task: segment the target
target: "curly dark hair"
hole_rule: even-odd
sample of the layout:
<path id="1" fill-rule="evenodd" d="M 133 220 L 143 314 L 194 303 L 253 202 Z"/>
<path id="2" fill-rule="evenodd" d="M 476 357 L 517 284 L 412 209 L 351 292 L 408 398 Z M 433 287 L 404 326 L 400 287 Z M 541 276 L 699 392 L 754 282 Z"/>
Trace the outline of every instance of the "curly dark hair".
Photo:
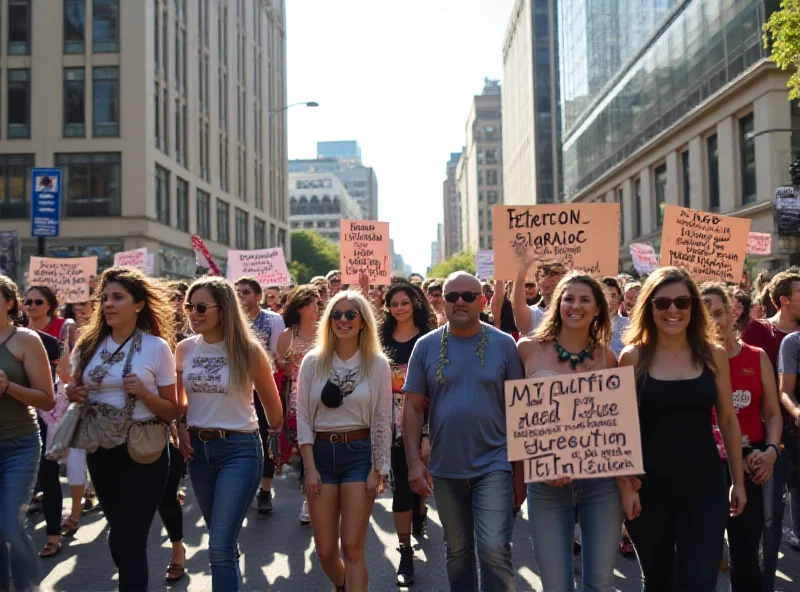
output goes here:
<path id="1" fill-rule="evenodd" d="M 54 291 L 50 287 L 45 285 L 36 284 L 28 287 L 25 293 L 26 297 L 28 293 L 35 290 L 41 293 L 46 301 L 48 306 L 47 316 L 52 318 L 58 315 L 57 314 L 59 305 L 58 299 Z"/>
<path id="2" fill-rule="evenodd" d="M 396 329 L 397 323 L 390 310 L 390 304 L 392 299 L 397 293 L 402 292 L 408 296 L 412 303 L 414 324 L 422 336 L 437 327 L 436 316 L 422 290 L 418 287 L 408 282 L 393 284 L 384 297 L 384 305 L 379 323 L 379 337 L 382 345 L 388 343 Z"/>
<path id="3" fill-rule="evenodd" d="M 283 317 L 285 325 L 287 328 L 299 325 L 300 321 L 299 309 L 311 304 L 314 300 L 319 299 L 319 294 L 316 286 L 308 284 L 298 286 L 289 294 L 285 305 L 283 309 Z"/>

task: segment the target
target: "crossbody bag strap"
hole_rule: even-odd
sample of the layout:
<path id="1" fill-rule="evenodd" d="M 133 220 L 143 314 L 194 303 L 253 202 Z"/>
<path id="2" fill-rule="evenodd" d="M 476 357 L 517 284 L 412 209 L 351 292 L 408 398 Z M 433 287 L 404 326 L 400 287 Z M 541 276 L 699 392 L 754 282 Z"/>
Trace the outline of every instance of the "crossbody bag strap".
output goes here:
<path id="1" fill-rule="evenodd" d="M 132 339 L 133 341 L 127 355 L 122 375 L 123 379 L 129 374 L 132 368 L 132 358 L 135 351 L 141 348 L 142 337 L 140 328 L 136 328 Z M 137 398 L 133 395 L 129 393 L 126 393 L 127 398 L 126 409 L 126 423 L 130 426 Z"/>

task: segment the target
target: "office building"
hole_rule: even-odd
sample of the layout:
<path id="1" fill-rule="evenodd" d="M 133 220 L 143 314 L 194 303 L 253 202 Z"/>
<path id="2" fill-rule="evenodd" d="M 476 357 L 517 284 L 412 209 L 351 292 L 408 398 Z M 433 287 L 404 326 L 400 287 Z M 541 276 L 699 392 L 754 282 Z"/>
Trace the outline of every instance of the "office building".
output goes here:
<path id="1" fill-rule="evenodd" d="M 443 184 L 443 231 L 439 241 L 443 259 L 447 259 L 461 251 L 461 220 L 459 196 L 456 178 L 456 171 L 462 152 L 450 153 L 450 159 L 446 166 L 446 178 Z"/>
<path id="2" fill-rule="evenodd" d="M 502 108 L 503 128 L 503 186 L 504 202 L 510 204 L 541 204 L 558 202 L 561 190 L 558 104 L 557 37 L 553 33 L 556 17 L 556 0 L 516 0 L 509 21 L 503 47 L 504 81 Z M 602 36 L 598 41 L 612 46 L 616 40 L 611 36 Z M 606 6 L 613 0 L 597 0 L 594 4 Z"/>
<path id="3" fill-rule="evenodd" d="M 289 204 L 290 208 L 290 222 L 291 230 L 313 230 L 325 238 L 337 243 L 340 238 L 340 223 L 342 219 L 361 220 L 363 216 L 359 205 L 349 194 L 343 184 L 333 172 L 300 172 L 289 174 L 290 194 Z"/>
<path id="4" fill-rule="evenodd" d="M 614 201 L 621 203 L 621 268 L 630 270 L 629 243 L 648 242 L 660 249 L 664 205 L 671 204 L 752 219 L 751 231 L 773 232 L 771 201 L 776 187 L 790 181 L 788 169 L 793 158 L 800 155 L 800 108 L 787 100 L 786 82 L 789 75 L 778 70 L 770 61 L 760 38 L 764 21 L 779 3 L 765 0 L 720 2 L 716 0 L 668 1 L 662 2 L 565 0 L 559 3 L 560 114 L 563 149 L 563 189 L 566 200 L 583 202 Z M 772 254 L 755 258 L 761 268 L 784 267 L 800 247 L 795 239 L 774 237 Z"/>
<path id="5" fill-rule="evenodd" d="M 347 190 L 351 197 L 357 201 L 362 211 L 363 219 L 372 220 L 378 220 L 378 184 L 377 177 L 372 167 L 363 166 L 360 161 L 355 159 L 334 157 L 319 157 L 315 159 L 295 159 L 289 162 L 289 172 L 330 172 L 335 174 Z M 321 142 L 317 144 L 341 144 L 341 142 Z M 348 141 L 343 144 L 350 144 Z"/>
<path id="6" fill-rule="evenodd" d="M 326 141 L 322 142 L 317 142 L 317 158 L 335 158 L 341 160 L 351 160 L 361 163 L 361 150 L 357 141 Z"/>
<path id="7" fill-rule="evenodd" d="M 492 219 L 491 206 L 503 203 L 502 156 L 501 88 L 499 81 L 485 79 L 483 93 L 473 98 L 466 125 L 466 145 L 456 167 L 456 181 L 460 205 L 461 227 L 461 249 L 483 250 L 492 248 Z"/>
<path id="8" fill-rule="evenodd" d="M 199 234 L 219 263 L 224 264 L 228 248 L 248 249 L 282 245 L 288 250 L 288 203 L 285 113 L 279 111 L 286 103 L 285 0 L 46 0 L 0 0 L 2 80 L 0 91 L 0 230 L 20 229 L 24 272 L 30 255 L 36 253 L 36 242 L 29 233 L 31 167 L 61 167 L 63 174 L 63 199 L 60 237 L 47 240 L 46 254 L 60 256 L 97 255 L 100 270 L 112 265 L 114 252 L 143 247 L 156 255 L 156 274 L 194 277 L 195 262 L 189 235 Z"/>

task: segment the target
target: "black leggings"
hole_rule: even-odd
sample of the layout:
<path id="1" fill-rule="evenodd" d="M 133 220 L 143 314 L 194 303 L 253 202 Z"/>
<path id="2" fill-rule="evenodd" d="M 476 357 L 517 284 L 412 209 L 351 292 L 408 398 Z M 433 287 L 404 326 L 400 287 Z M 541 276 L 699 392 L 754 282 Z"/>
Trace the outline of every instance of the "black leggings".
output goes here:
<path id="1" fill-rule="evenodd" d="M 728 540 L 730 555 L 730 576 L 732 592 L 748 592 L 752 590 L 758 591 L 762 590 L 762 578 L 759 557 L 759 549 L 764 523 L 764 503 L 763 488 L 746 478 L 745 485 L 747 500 L 743 513 L 737 517 L 730 517 L 727 522 Z M 743 452 L 743 457 L 750 452 Z"/>
<path id="2" fill-rule="evenodd" d="M 257 393 L 253 392 L 254 403 L 258 420 L 259 430 L 262 444 L 264 460 L 264 467 L 262 473 L 262 478 L 274 479 L 275 466 L 275 462 L 270 456 L 270 440 L 269 425 L 262 405 Z"/>
<path id="3" fill-rule="evenodd" d="M 38 477 L 40 487 L 42 494 L 42 508 L 45 519 L 47 535 L 57 536 L 61 535 L 61 527 L 63 496 L 61 487 L 58 462 L 46 459 L 46 444 L 43 445 Z M 47 443 L 47 426 L 39 417 L 39 423 L 42 442 Z"/>
<path id="4" fill-rule="evenodd" d="M 411 511 L 420 506 L 420 496 L 413 492 L 408 481 L 408 469 L 404 446 L 393 446 L 391 448 L 391 465 L 393 480 L 393 493 L 392 512 L 397 513 Z"/>
<path id="5" fill-rule="evenodd" d="M 177 496 L 179 486 L 184 470 L 185 462 L 178 449 L 170 444 L 168 445 L 170 466 L 166 485 L 158 509 L 160 515 L 168 534 L 170 541 L 174 543 L 183 540 L 183 521 L 182 508 Z"/>
<path id="6" fill-rule="evenodd" d="M 640 492 L 642 511 L 637 519 L 626 522 L 627 529 L 636 550 L 642 572 L 643 592 L 679 590 L 683 592 L 711 592 L 715 590 L 723 550 L 724 534 L 728 517 L 728 504 L 724 471 L 721 462 L 717 469 L 700 478 L 676 475 L 675 480 L 644 478 Z"/>
<path id="7" fill-rule="evenodd" d="M 138 592 L 148 590 L 148 577 L 147 547 L 149 530 L 163 495 L 169 472 L 169 454 L 166 447 L 158 460 L 151 464 L 141 464 L 132 460 L 127 450 L 127 444 L 109 449 L 100 448 L 95 452 L 87 455 L 87 466 L 109 528 L 108 540 L 112 558 L 119 571 L 119 592 Z"/>

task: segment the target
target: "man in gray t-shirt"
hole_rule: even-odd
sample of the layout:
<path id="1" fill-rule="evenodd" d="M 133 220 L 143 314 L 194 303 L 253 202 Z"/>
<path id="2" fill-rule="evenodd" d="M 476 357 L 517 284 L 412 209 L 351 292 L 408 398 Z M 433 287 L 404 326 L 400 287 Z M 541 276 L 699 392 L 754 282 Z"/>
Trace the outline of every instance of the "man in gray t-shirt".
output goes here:
<path id="1" fill-rule="evenodd" d="M 449 323 L 419 339 L 409 361 L 404 389 L 405 393 L 403 428 L 410 486 L 419 495 L 435 494 L 447 549 L 447 569 L 451 590 L 514 590 L 514 577 L 511 560 L 512 510 L 524 501 L 524 485 L 521 471 L 514 471 L 507 458 L 504 381 L 522 378 L 522 367 L 514 340 L 508 335 L 479 321 L 481 284 L 475 277 L 463 272 L 450 275 L 444 285 L 445 313 Z M 429 430 L 431 449 L 429 469 L 422 463 L 419 452 L 425 399 L 429 404 Z M 483 583 L 478 585 L 475 552 L 476 541 Z"/>

